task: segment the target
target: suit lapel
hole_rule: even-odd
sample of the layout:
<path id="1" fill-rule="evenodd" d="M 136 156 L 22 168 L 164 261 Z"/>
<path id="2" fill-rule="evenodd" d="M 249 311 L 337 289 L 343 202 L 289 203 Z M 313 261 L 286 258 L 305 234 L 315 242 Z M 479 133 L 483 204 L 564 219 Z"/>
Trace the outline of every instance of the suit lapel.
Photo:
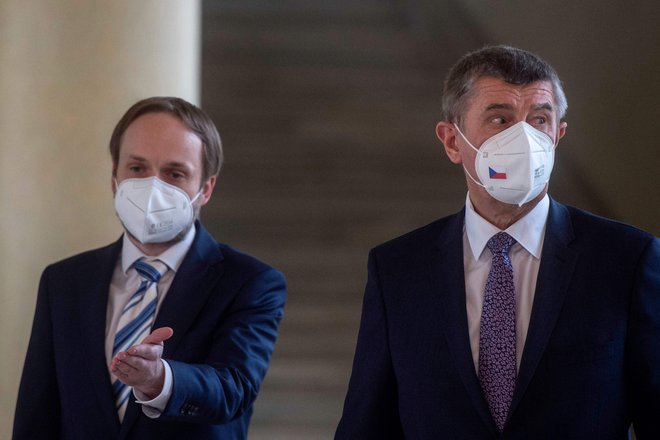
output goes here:
<path id="1" fill-rule="evenodd" d="M 561 310 L 572 276 L 578 256 L 576 252 L 567 246 L 574 237 L 569 214 L 564 206 L 555 202 L 551 198 L 551 202 L 541 260 L 537 281 L 531 317 L 527 337 L 519 371 L 517 383 L 509 413 L 510 418 L 523 397 L 547 345 Z"/>
<path id="2" fill-rule="evenodd" d="M 165 343 L 164 358 L 175 351 L 181 339 L 203 307 L 212 288 L 220 278 L 222 274 L 222 266 L 215 267 L 223 258 L 216 242 L 201 225 L 197 223 L 198 232 L 190 249 L 178 271 L 156 318 L 153 328 L 168 326 L 175 329 L 173 337 Z"/>
<path id="3" fill-rule="evenodd" d="M 466 303 L 463 254 L 463 229 L 465 213 L 463 210 L 452 218 L 446 232 L 441 235 L 436 243 L 436 253 L 430 259 L 430 272 L 432 276 L 433 293 L 437 296 L 440 292 L 441 310 L 442 320 L 449 350 L 452 358 L 455 362 L 466 390 L 477 412 L 493 435 L 497 435 L 496 428 L 485 400 L 475 371 L 469 337 Z"/>
<path id="4" fill-rule="evenodd" d="M 78 313 L 80 317 L 81 327 L 86 331 L 81 333 L 81 348 L 80 352 L 85 358 L 81 364 L 88 364 L 89 368 L 85 369 L 88 382 L 79 384 L 81 391 L 88 389 L 93 389 L 101 408 L 100 418 L 105 424 L 99 425 L 99 429 L 119 429 L 119 422 L 115 406 L 109 373 L 107 369 L 105 353 L 105 332 L 109 287 L 114 269 L 121 249 L 121 239 L 113 244 L 101 250 L 89 260 L 86 267 L 80 268 L 81 273 L 85 274 L 79 290 L 79 306 Z"/>

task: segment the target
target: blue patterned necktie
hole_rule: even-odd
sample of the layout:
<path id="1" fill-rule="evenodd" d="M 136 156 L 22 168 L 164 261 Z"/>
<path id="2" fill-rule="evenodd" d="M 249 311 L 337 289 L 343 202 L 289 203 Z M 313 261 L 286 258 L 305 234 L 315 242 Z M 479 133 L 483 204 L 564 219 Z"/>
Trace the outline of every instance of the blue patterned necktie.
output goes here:
<path id="1" fill-rule="evenodd" d="M 492 264 L 486 283 L 483 306 L 480 324 L 480 332 L 478 374 L 482 389 L 492 415 L 500 431 L 502 431 L 506 420 L 513 394 L 517 375 L 516 366 L 515 296 L 512 265 L 508 254 L 511 246 L 517 241 L 503 231 L 492 237 L 487 244 L 492 254 Z"/>
<path id="2" fill-rule="evenodd" d="M 157 284 L 161 277 L 168 269 L 165 264 L 157 260 L 147 263 L 139 259 L 134 263 L 133 267 L 137 272 L 141 279 L 140 285 L 123 309 L 118 324 L 113 347 L 113 358 L 120 352 L 124 352 L 144 339 L 150 332 L 155 316 L 157 305 Z M 116 406 L 120 419 L 123 419 L 131 389 L 116 378 L 113 385 Z"/>

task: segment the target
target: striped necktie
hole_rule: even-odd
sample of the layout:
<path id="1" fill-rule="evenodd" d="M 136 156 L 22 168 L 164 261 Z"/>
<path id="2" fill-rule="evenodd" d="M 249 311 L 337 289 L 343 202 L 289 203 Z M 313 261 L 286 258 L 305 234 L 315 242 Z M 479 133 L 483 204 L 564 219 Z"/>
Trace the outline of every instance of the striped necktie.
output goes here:
<path id="1" fill-rule="evenodd" d="M 505 232 L 499 232 L 486 243 L 492 254 L 492 264 L 486 283 L 480 326 L 480 335 L 478 369 L 478 376 L 491 413 L 500 431 L 502 431 L 507 417 L 515 386 L 517 373 L 516 368 L 515 293 L 513 277 L 513 269 L 509 255 L 510 248 L 517 241 Z"/>
<path id="2" fill-rule="evenodd" d="M 161 277 L 168 269 L 166 265 L 158 260 L 147 262 L 139 260 L 134 263 L 133 267 L 140 277 L 141 281 L 137 290 L 131 297 L 122 310 L 118 324 L 113 347 L 113 358 L 120 352 L 126 351 L 131 347 L 139 343 L 149 334 L 155 317 L 158 299 L 157 292 L 157 284 Z M 131 388 L 115 378 L 113 389 L 116 405 L 120 420 L 122 420 L 126 409 Z"/>

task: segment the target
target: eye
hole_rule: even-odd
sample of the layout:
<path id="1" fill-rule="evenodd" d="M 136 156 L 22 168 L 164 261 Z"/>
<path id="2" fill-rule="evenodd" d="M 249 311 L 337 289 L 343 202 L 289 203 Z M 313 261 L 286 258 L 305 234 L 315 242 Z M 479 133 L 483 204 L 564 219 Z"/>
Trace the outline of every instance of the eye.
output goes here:
<path id="1" fill-rule="evenodd" d="M 181 172 L 177 171 L 171 171 L 169 175 L 173 180 L 180 180 L 185 178 L 185 174 Z"/>
<path id="2" fill-rule="evenodd" d="M 548 119 L 544 116 L 534 116 L 531 121 L 533 125 L 543 125 L 547 123 L 548 123 Z"/>
<path id="3" fill-rule="evenodd" d="M 130 165 L 128 168 L 129 171 L 136 174 L 143 170 L 142 166 L 136 165 Z"/>
<path id="4" fill-rule="evenodd" d="M 505 122 L 507 122 L 505 118 L 501 116 L 497 116 L 492 118 L 491 118 L 490 122 L 495 124 L 498 125 L 502 125 L 507 123 Z"/>

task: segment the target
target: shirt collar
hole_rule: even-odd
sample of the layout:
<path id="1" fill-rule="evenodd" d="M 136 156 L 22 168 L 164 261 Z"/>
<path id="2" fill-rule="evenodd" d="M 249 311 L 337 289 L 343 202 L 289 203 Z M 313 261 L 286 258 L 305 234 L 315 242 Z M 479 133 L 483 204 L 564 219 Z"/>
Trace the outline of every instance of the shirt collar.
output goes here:
<path id="1" fill-rule="evenodd" d="M 504 231 L 510 235 L 535 258 L 539 259 L 541 255 L 545 228 L 549 211 L 549 196 L 546 194 L 540 202 L 528 213 Z M 490 238 L 501 230 L 487 221 L 475 211 L 468 193 L 466 200 L 465 229 L 474 260 L 478 260 Z"/>
<path id="2" fill-rule="evenodd" d="M 156 257 L 166 264 L 170 270 L 176 272 L 182 263 L 184 258 L 192 244 L 196 231 L 194 223 L 182 240 L 177 242 Z M 142 258 L 148 258 L 134 243 L 129 239 L 126 233 L 124 233 L 121 260 L 123 274 L 126 274 L 129 268 L 138 260 Z"/>

